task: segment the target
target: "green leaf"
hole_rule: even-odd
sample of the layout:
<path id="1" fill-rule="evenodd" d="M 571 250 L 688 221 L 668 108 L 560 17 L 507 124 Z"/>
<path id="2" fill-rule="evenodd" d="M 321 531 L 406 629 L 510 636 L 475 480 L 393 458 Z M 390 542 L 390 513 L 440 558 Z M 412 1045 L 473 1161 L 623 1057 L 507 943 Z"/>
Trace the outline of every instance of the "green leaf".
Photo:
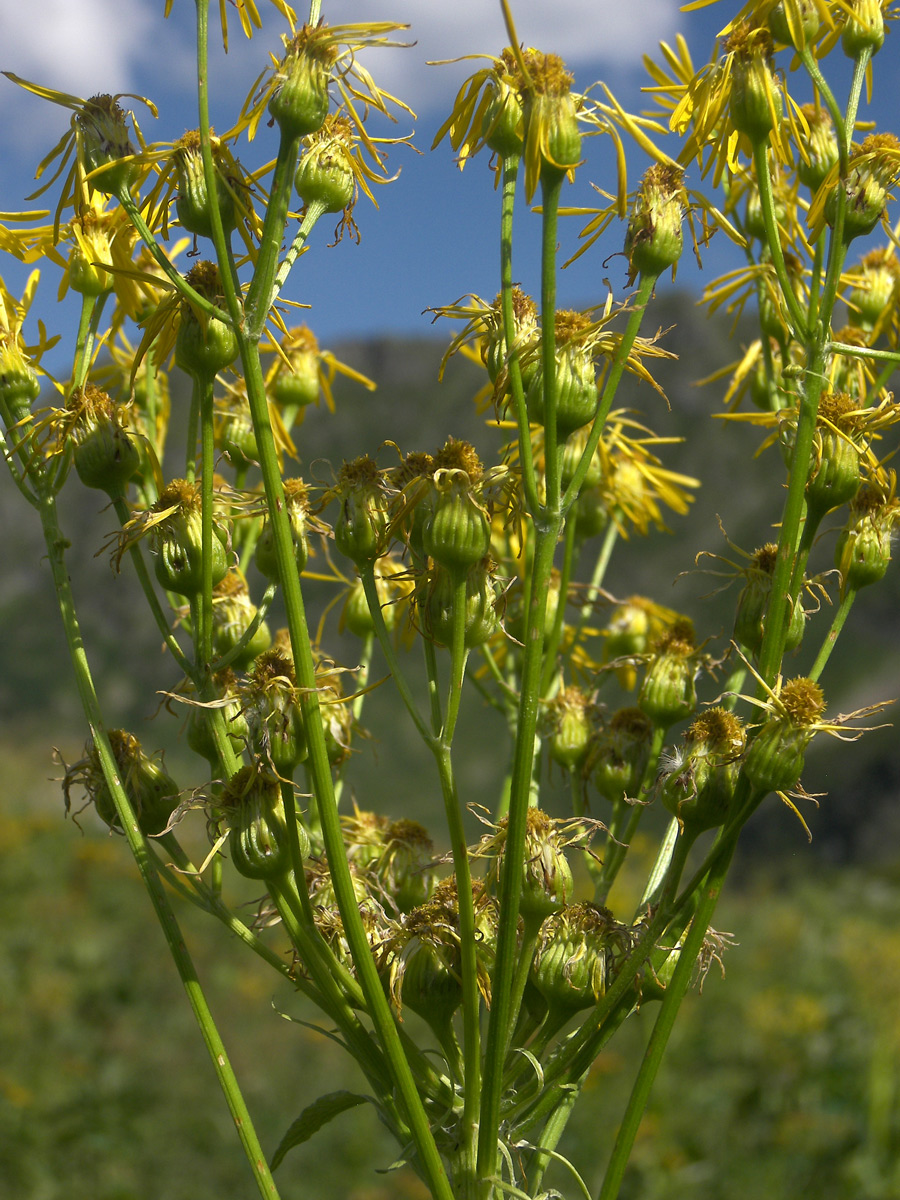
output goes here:
<path id="1" fill-rule="evenodd" d="M 270 1166 L 273 1171 L 278 1167 L 290 1149 L 307 1141 L 321 1128 L 345 1111 L 367 1102 L 375 1103 L 373 1097 L 341 1090 L 321 1096 L 314 1103 L 307 1107 L 291 1125 L 282 1139 L 272 1158 Z"/>

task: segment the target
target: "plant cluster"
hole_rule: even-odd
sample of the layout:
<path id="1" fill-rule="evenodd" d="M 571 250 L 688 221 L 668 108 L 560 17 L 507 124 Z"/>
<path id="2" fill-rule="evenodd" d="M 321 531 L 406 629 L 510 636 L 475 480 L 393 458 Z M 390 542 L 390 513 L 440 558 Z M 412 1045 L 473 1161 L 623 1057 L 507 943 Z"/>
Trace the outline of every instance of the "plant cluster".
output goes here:
<path id="1" fill-rule="evenodd" d="M 283 57 L 262 75 L 227 133 L 208 124 L 207 0 L 196 0 L 200 126 L 171 145 L 149 144 L 116 96 L 81 99 L 10 78 L 73 113 L 70 130 L 39 166 L 59 196 L 54 213 L 24 213 L 0 227 L 0 248 L 27 263 L 49 260 L 64 268 L 62 290 L 82 297 L 71 377 L 53 382 L 40 368 L 49 340 L 24 337 L 39 271 L 20 300 L 1 290 L 0 399 L 6 462 L 22 495 L 40 517 L 90 739 L 64 776 L 129 843 L 170 943 L 263 1196 L 276 1195 L 271 1170 L 328 1118 L 370 1101 L 435 1198 L 549 1197 L 544 1178 L 593 1061 L 636 1007 L 661 1006 L 599 1195 L 617 1196 L 638 1123 L 686 987 L 723 948 L 710 923 L 743 825 L 772 792 L 799 812 L 805 752 L 816 734 L 857 737 L 846 716 L 829 716 L 819 678 L 859 590 L 885 575 L 899 503 L 882 436 L 899 417 L 887 384 L 898 358 L 897 259 L 885 209 L 900 166 L 900 142 L 885 132 L 855 140 L 859 99 L 893 12 L 878 0 L 754 0 L 729 23 L 709 63 L 696 70 L 683 40 L 648 65 L 653 113 L 633 116 L 601 85 L 580 94 L 560 58 L 520 44 L 505 0 L 509 45 L 467 79 L 435 141 L 448 140 L 461 166 L 485 150 L 498 192 L 499 286 L 495 300 L 469 296 L 434 311 L 463 324 L 449 347 L 485 365 L 484 404 L 500 437 L 490 465 L 464 439 L 425 449 L 396 442 L 341 466 L 327 489 L 293 475 L 305 407 L 330 397 L 335 373 L 355 375 L 288 319 L 287 284 L 324 216 L 337 216 L 336 238 L 358 236 L 355 203 L 389 181 L 386 149 L 409 139 L 372 131 L 412 114 L 362 67 L 357 52 L 403 35 L 395 23 L 328 26 L 315 4 L 302 26 L 284 0 L 272 1 L 287 26 Z M 658 282 L 681 258 L 686 224 L 699 256 L 716 229 L 745 255 L 745 266 L 707 287 L 709 308 L 756 306 L 760 335 L 729 372 L 726 400 L 751 404 L 726 415 L 762 425 L 782 453 L 784 504 L 776 534 L 726 569 L 741 580 L 731 644 L 715 649 L 689 618 L 646 596 L 616 597 L 607 588 L 616 543 L 663 526 L 664 510 L 687 513 L 695 481 L 665 468 L 653 431 L 614 403 L 626 371 L 653 385 L 653 363 L 669 352 L 642 325 Z M 173 892 L 210 913 L 320 1009 L 365 1076 L 370 1093 L 323 1096 L 289 1128 L 268 1167 L 171 910 Z M 130 561 L 182 682 L 168 689 L 202 765 L 192 781 L 176 781 L 130 732 L 107 728 L 90 676 L 69 581 L 58 500 L 72 470 L 83 485 L 105 492 L 120 524 L 111 544 L 117 569 Z M 369 672 L 377 645 L 414 728 L 433 756 L 446 818 L 443 858 L 420 823 L 347 805 L 343 777 L 377 693 Z M 612 138 L 619 166 L 615 191 L 601 209 L 582 209 L 581 254 L 621 222 L 629 292 L 581 313 L 556 307 L 562 189 L 584 173 L 592 137 Z M 460 795 L 458 720 L 465 688 L 502 713 L 509 732 L 508 772 L 499 797 Z M 651 803 L 671 815 L 635 911 L 611 912 L 609 894 Z M 513 209 L 538 202 L 542 270 L 536 299 L 514 286 Z M 166 449 L 172 365 L 192 379 L 187 445 Z M 848 104 L 839 107 L 821 65 L 840 50 L 854 63 Z M 228 898 L 234 874 L 258 882 L 264 896 L 249 926 Z M 340 623 L 361 642 L 357 666 L 339 664 L 328 639 L 338 602 Z M 572 783 L 566 813 L 541 808 L 548 763 Z M 199 814 L 211 837 L 207 861 L 192 863 L 179 835 Z M 307 580 L 333 580 L 337 597 L 315 626 L 308 616 Z M 809 574 L 825 517 L 841 526 L 829 571 Z M 635 191 L 627 187 L 626 141 L 653 160 Z M 236 154 L 277 139 L 275 161 L 248 172 Z M 883 225 L 889 245 L 850 261 L 852 243 Z M 466 838 L 465 808 L 478 804 L 488 831 L 475 846 Z M 411 645 L 421 651 L 427 701 L 411 681 Z M 262 18 L 249 0 L 237 8 L 247 36 Z M 191 244 L 202 257 L 183 275 L 173 259 Z M 809 660 L 805 674 L 785 675 L 786 653 Z M 287 616 L 283 631 L 269 628 L 276 598 Z M 706 194 L 687 188 L 689 170 L 710 183 Z M 791 96 L 795 78 L 812 93 L 806 104 Z M 46 383 L 58 403 L 35 408 Z"/>

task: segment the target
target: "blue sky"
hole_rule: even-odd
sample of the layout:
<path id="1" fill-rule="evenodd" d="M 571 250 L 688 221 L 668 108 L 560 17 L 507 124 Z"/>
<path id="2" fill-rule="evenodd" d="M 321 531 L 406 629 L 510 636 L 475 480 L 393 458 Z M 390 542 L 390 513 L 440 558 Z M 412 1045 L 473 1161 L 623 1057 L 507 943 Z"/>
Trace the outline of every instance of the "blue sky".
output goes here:
<path id="1" fill-rule="evenodd" d="M 415 141 L 422 155 L 400 149 L 391 157 L 391 169 L 402 168 L 399 181 L 377 191 L 378 212 L 363 197 L 356 210 L 363 241 L 327 248 L 333 224 L 325 218 L 311 251 L 297 264 L 288 295 L 313 306 L 306 319 L 326 345 L 347 336 L 429 332 L 428 306 L 450 303 L 469 291 L 491 299 L 497 290 L 497 200 L 486 158 L 476 160 L 460 173 L 445 142 L 433 153 L 429 147 L 461 81 L 480 64 L 427 65 L 428 61 L 475 52 L 498 52 L 507 42 L 498 0 L 457 0 L 452 6 L 428 0 L 323 0 L 327 21 L 393 20 L 410 23 L 411 48 L 371 50 L 364 61 L 381 86 L 405 99 L 418 114 Z M 18 6 L 4 4 L 2 68 L 75 95 L 127 91 L 151 96 L 161 111 L 156 122 L 135 105 L 147 140 L 170 140 L 197 124 L 191 87 L 193 2 L 175 0 L 172 18 L 162 21 L 163 0 L 35 0 Z M 679 30 L 687 36 L 696 65 L 708 59 L 717 32 L 739 6 L 724 2 L 697 13 L 680 13 L 676 0 L 514 0 L 513 9 L 522 41 L 562 55 L 576 75 L 576 91 L 602 78 L 632 111 L 643 107 L 638 88 L 647 81 L 640 58 Z M 0 151 L 5 165 L 0 187 L 0 211 L 22 207 L 37 163 L 67 128 L 69 114 L 0 80 Z M 278 53 L 284 24 L 266 0 L 258 0 L 265 28 L 248 43 L 232 17 L 230 54 L 214 53 L 214 122 L 226 128 L 271 50 Z M 607 277 L 618 295 L 625 285 L 624 259 L 606 257 L 621 247 L 622 230 L 614 230 L 607 241 L 561 275 L 559 303 L 578 307 L 603 298 Z M 588 205 L 595 199 L 590 184 L 614 188 L 612 157 L 598 139 L 591 139 L 589 163 L 563 197 L 566 203 Z M 537 219 L 525 214 L 518 231 L 516 276 L 526 291 L 538 291 L 535 243 Z M 253 146 L 240 145 L 238 155 L 250 168 L 275 155 L 275 131 L 262 128 Z M 885 97 L 897 94 L 897 64 L 889 42 L 876 61 Z M 69 296 L 66 316 L 45 303 L 44 320 L 71 328 L 76 302 Z M 580 222 L 571 220 L 562 227 L 563 252 L 575 247 Z M 636 153 L 630 158 L 631 180 L 636 181 L 644 164 Z M 696 274 L 685 260 L 678 279 L 696 284 Z M 4 266 L 0 270 L 14 287 L 23 275 Z M 723 256 L 717 250 L 710 265 L 721 269 Z M 839 51 L 831 61 L 844 68 Z"/>

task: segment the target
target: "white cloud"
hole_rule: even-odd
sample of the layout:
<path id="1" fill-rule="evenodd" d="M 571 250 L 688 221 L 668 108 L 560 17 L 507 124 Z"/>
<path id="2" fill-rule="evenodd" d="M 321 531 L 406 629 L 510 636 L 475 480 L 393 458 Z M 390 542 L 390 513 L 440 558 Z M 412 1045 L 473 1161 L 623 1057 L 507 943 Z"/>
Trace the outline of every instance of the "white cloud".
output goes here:
<path id="1" fill-rule="evenodd" d="M 373 50 L 366 60 L 381 86 L 408 100 L 419 111 L 445 103 L 465 76 L 479 67 L 477 63 L 444 68 L 427 68 L 427 61 L 451 59 L 470 53 L 496 53 L 509 43 L 498 0 L 457 0 L 452 6 L 423 0 L 325 0 L 323 10 L 331 23 L 383 19 L 410 23 L 408 39 L 417 42 L 411 50 Z M 612 74 L 641 69 L 641 53 L 655 51 L 659 41 L 674 37 L 679 9 L 678 0 L 512 0 L 511 6 L 520 42 L 560 55 L 573 70 L 590 65 Z M 578 85 L 587 86 L 594 78 L 578 78 Z"/>

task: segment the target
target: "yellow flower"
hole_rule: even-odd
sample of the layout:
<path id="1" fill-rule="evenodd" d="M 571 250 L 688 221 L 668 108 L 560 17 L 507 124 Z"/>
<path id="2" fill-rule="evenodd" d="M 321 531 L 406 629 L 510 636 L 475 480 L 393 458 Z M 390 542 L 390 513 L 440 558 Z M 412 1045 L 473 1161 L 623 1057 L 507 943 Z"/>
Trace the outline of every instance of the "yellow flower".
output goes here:
<path id="1" fill-rule="evenodd" d="M 255 0 L 218 0 L 223 47 L 227 53 L 228 47 L 228 11 L 230 7 L 236 10 L 244 34 L 249 40 L 252 36 L 254 29 L 258 30 L 262 28 L 262 22 Z M 293 8 L 283 0 L 269 0 L 275 9 L 286 19 L 293 31 L 296 21 L 296 14 Z M 164 16 L 168 17 L 172 11 L 174 0 L 166 0 Z"/>
<path id="2" fill-rule="evenodd" d="M 0 278 L 0 414 L 7 429 L 11 430 L 30 415 L 32 403 L 40 394 L 39 363 L 42 352 L 56 344 L 58 337 L 46 341 L 43 324 L 40 325 L 40 343 L 33 347 L 27 345 L 22 334 L 22 328 L 29 309 L 34 300 L 39 280 L 39 270 L 34 270 L 29 277 L 22 300 L 15 300 Z"/>
<path id="3" fill-rule="evenodd" d="M 266 376 L 266 392 L 278 406 L 302 411 L 310 403 L 319 403 L 320 396 L 324 396 L 328 409 L 334 413 L 335 408 L 332 387 L 335 377 L 340 374 L 361 384 L 371 392 L 377 385 L 366 376 L 338 360 L 331 351 L 320 349 L 316 337 L 306 325 L 291 328 L 279 342 L 271 340 L 264 346 L 263 352 L 273 353 L 276 357 Z"/>
<path id="4" fill-rule="evenodd" d="M 72 205 L 77 216 L 89 205 L 92 192 L 96 190 L 114 195 L 138 183 L 148 168 L 138 164 L 128 130 L 129 116 L 141 147 L 144 142 L 134 114 L 123 110 L 117 101 L 124 97 L 141 100 L 156 117 L 157 108 L 149 99 L 129 93 L 99 94 L 86 100 L 27 81 L 9 72 L 2 73 L 13 82 L 42 98 L 72 110 L 73 114 L 69 130 L 39 164 L 35 177 L 40 179 L 47 167 L 56 159 L 61 159 L 53 175 L 29 199 L 42 195 L 62 174 L 74 153 L 74 160 L 64 180 L 54 219 L 54 241 L 58 240 L 61 215 L 66 207 Z"/>
<path id="5" fill-rule="evenodd" d="M 409 26 L 392 22 L 374 22 L 330 26 L 321 20 L 317 26 L 304 25 L 292 39 L 283 36 L 286 54 L 280 62 L 271 54 L 272 68 L 256 81 L 243 106 L 235 126 L 224 136 L 231 137 L 246 130 L 249 140 L 253 138 L 272 98 L 277 95 L 284 82 L 283 64 L 300 55 L 322 63 L 326 72 L 326 82 L 334 85 L 341 97 L 341 103 L 367 152 L 381 168 L 383 163 L 375 142 L 365 130 L 364 122 L 369 110 L 374 109 L 391 120 L 396 120 L 389 106 L 396 106 L 414 116 L 406 104 L 377 86 L 369 73 L 356 59 L 357 52 L 364 47 L 406 45 L 392 40 L 386 35 Z"/>

